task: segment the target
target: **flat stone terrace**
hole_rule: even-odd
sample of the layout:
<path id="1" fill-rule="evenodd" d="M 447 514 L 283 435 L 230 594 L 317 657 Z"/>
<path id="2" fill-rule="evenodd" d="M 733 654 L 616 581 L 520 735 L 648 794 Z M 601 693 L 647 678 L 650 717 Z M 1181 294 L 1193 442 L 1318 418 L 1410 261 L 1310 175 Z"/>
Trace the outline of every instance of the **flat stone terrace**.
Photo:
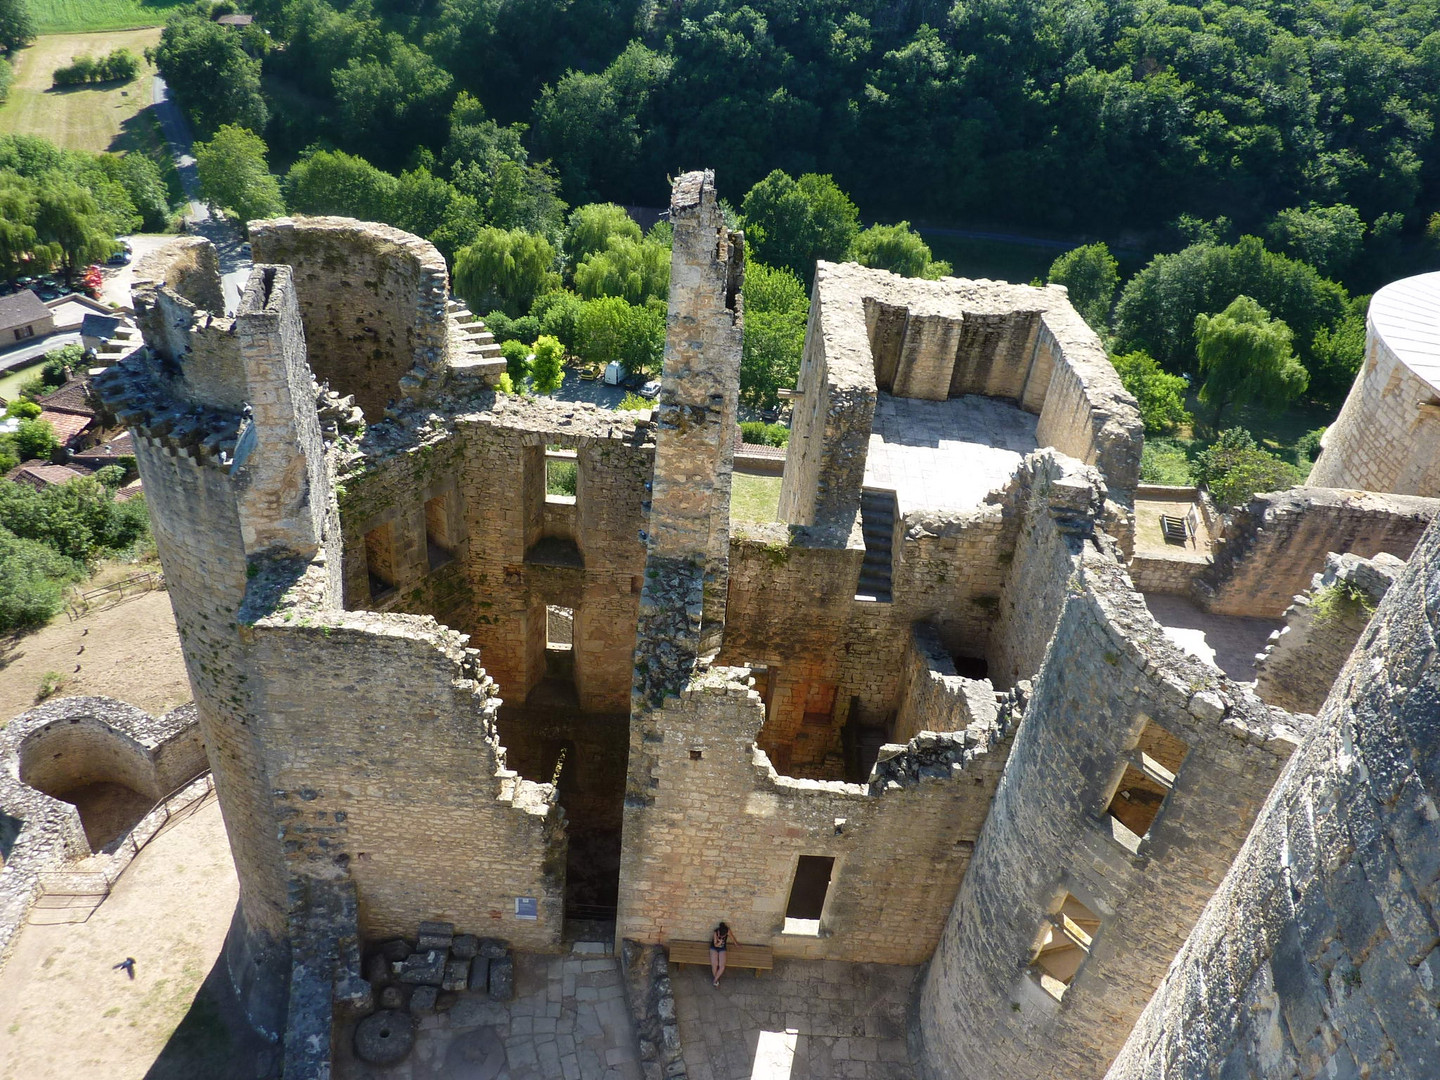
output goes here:
<path id="1" fill-rule="evenodd" d="M 693 966 L 670 970 L 685 1062 L 690 1080 L 914 1080 L 919 1074 L 910 1059 L 906 1039 L 907 1009 L 919 968 L 889 965 L 864 965 L 825 961 L 776 960 L 773 972 L 727 971 L 718 988 L 712 987 L 709 969 Z"/>
<path id="2" fill-rule="evenodd" d="M 900 398 L 878 393 L 864 479 L 865 486 L 896 491 L 901 514 L 919 510 L 965 510 L 980 506 L 988 492 L 1005 487 L 1026 454 L 1037 448 L 1037 417 L 1007 402 L 971 394 L 943 401 Z"/>
<path id="3" fill-rule="evenodd" d="M 1152 594 L 1145 597 L 1146 605 L 1162 629 L 1167 639 L 1188 653 L 1218 669 L 1235 682 L 1252 683 L 1256 680 L 1255 657 L 1265 649 L 1271 631 L 1284 627 L 1284 620 L 1217 615 L 1202 610 L 1186 599 L 1176 596 Z"/>
<path id="4" fill-rule="evenodd" d="M 515 953 L 515 999 L 507 1003 L 493 1002 L 481 993 L 461 992 L 448 1009 L 421 1018 L 417 1026 L 415 1047 L 404 1062 L 383 1068 L 358 1061 L 352 1051 L 353 1028 L 338 1033 L 333 1075 L 338 1080 L 612 1080 L 641 1080 L 636 1033 L 625 1000 L 616 958 L 602 955 L 543 956 Z"/>

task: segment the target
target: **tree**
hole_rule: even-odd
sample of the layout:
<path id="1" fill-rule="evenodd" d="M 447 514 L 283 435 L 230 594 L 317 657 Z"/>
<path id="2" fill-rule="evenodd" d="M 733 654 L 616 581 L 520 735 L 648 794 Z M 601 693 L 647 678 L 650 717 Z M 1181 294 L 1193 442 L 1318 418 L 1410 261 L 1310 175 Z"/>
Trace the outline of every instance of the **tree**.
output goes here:
<path id="1" fill-rule="evenodd" d="M 1266 408 L 1281 408 L 1306 389 L 1309 381 L 1308 373 L 1291 352 L 1292 333 L 1283 321 L 1271 319 L 1268 312 L 1252 298 L 1241 295 L 1219 314 L 1197 316 L 1195 323 L 1196 349 L 1201 371 L 1205 379 L 1198 392 L 1199 401 L 1213 409 L 1212 425 L 1217 428 L 1224 410 L 1232 404 L 1256 403 Z"/>
<path id="2" fill-rule="evenodd" d="M 1124 388 L 1136 398 L 1146 435 L 1171 433 L 1179 426 L 1190 422 L 1191 417 L 1184 405 L 1185 393 L 1189 384 L 1186 378 L 1164 372 L 1153 358 L 1140 350 L 1111 358 Z"/>
<path id="3" fill-rule="evenodd" d="M 952 268 L 948 262 L 933 260 L 930 248 L 917 233 L 912 230 L 907 220 L 894 225 L 875 225 L 858 234 L 851 247 L 850 257 L 865 266 L 887 270 L 905 277 L 935 279 L 949 275 Z"/>
<path id="4" fill-rule="evenodd" d="M 744 195 L 742 214 L 748 240 L 761 260 L 769 264 L 788 267 L 803 281 L 812 280 L 817 259 L 840 261 L 846 257 L 859 231 L 859 211 L 829 175 L 805 174 L 796 180 L 777 168 Z"/>
<path id="5" fill-rule="evenodd" d="M 603 297 L 583 303 L 577 325 L 575 351 L 588 363 L 604 365 L 617 360 L 629 374 L 651 375 L 659 371 L 663 357 L 665 337 L 665 312 L 661 305 L 636 306 L 618 297 Z"/>
<path id="6" fill-rule="evenodd" d="M 381 56 L 355 57 L 332 75 L 334 94 L 349 144 L 366 147 L 366 154 L 395 169 L 414 145 L 438 144 L 443 132 L 452 77 L 419 48 L 393 33 L 385 37 Z"/>
<path id="7" fill-rule="evenodd" d="M 621 206 L 611 203 L 593 203 L 577 207 L 571 212 L 564 235 L 564 251 L 567 264 L 573 269 L 593 253 L 603 251 L 612 238 L 623 238 L 638 242 L 642 239 L 641 229 Z"/>
<path id="8" fill-rule="evenodd" d="M 26 0 L 0 0 L 0 51 L 11 53 L 29 44 L 35 38 L 35 26 Z"/>
<path id="9" fill-rule="evenodd" d="M 559 276 L 554 271 L 555 249 L 546 238 L 519 230 L 505 230 L 488 227 L 478 232 L 473 242 L 456 253 L 453 278 L 455 290 L 477 311 L 498 308 L 513 316 L 527 310 L 536 295 L 559 284 Z"/>
<path id="10" fill-rule="evenodd" d="M 1213 445 L 1199 454 L 1195 471 L 1197 481 L 1205 485 L 1220 506 L 1228 510 L 1243 506 L 1258 492 L 1285 490 L 1299 482 L 1299 474 L 1295 467 L 1277 456 L 1257 446 L 1250 433 L 1240 428 L 1232 428 L 1221 433 Z"/>
<path id="11" fill-rule="evenodd" d="M 260 89 L 260 63 L 246 54 L 236 34 L 187 8 L 171 16 L 153 53 L 156 66 L 188 114 L 199 136 L 214 134 L 225 123 L 262 131 L 269 116 Z"/>
<path id="12" fill-rule="evenodd" d="M 533 387 L 536 393 L 545 396 L 552 394 L 561 387 L 564 376 L 563 364 L 564 347 L 555 337 L 543 334 L 532 344 L 533 359 L 530 366 Z"/>
<path id="13" fill-rule="evenodd" d="M 398 185 L 397 179 L 362 158 L 339 151 L 320 150 L 303 156 L 292 165 L 285 179 L 285 199 L 294 210 L 305 214 L 349 216 L 368 221 L 389 221 Z"/>
<path id="14" fill-rule="evenodd" d="M 1315 267 L 1318 272 L 1328 277 L 1336 277 L 1347 269 L 1359 254 L 1365 233 L 1365 224 L 1355 207 L 1341 204 L 1324 207 L 1312 203 L 1306 210 L 1294 207 L 1283 210 L 1275 215 L 1266 231 L 1271 241 L 1282 252 Z"/>
<path id="15" fill-rule="evenodd" d="M 1119 281 L 1118 264 L 1103 241 L 1073 249 L 1059 256 L 1051 265 L 1048 275 L 1048 282 L 1064 285 L 1068 290 L 1070 302 L 1095 332 L 1104 334 L 1108 325 L 1110 310 Z"/>
<path id="16" fill-rule="evenodd" d="M 603 251 L 593 252 L 574 269 L 575 290 L 588 300 L 603 296 L 620 296 L 634 304 L 642 304 L 653 298 L 663 300 L 668 296 L 671 255 L 670 249 L 647 240 L 635 240 L 625 236 L 612 236 Z"/>
<path id="17" fill-rule="evenodd" d="M 578 325 L 584 302 L 571 291 L 555 290 L 536 297 L 531 309 L 532 317 L 538 318 L 539 328 L 543 333 L 555 337 L 563 344 L 573 350 L 578 337 Z"/>
<path id="18" fill-rule="evenodd" d="M 39 243 L 51 245 L 60 252 L 65 270 L 71 274 L 79 266 L 106 258 L 114 251 L 115 220 L 104 213 L 90 190 L 56 171 L 43 176 L 35 186 L 36 208 L 34 227 Z"/>
<path id="19" fill-rule="evenodd" d="M 805 287 L 798 276 L 785 267 L 776 268 L 754 260 L 747 260 L 743 290 L 744 306 L 747 318 L 754 312 L 781 312 L 808 311 L 809 303 Z"/>
<path id="20" fill-rule="evenodd" d="M 740 380 L 740 394 L 743 401 L 755 407 L 775 407 L 779 402 L 778 390 L 794 387 L 802 358 L 807 317 L 803 309 L 786 312 L 746 312 L 742 349 Z"/>
<path id="21" fill-rule="evenodd" d="M 1347 313 L 1347 294 L 1341 285 L 1321 278 L 1311 266 L 1267 250 L 1258 238 L 1245 235 L 1233 247 L 1201 242 L 1172 255 L 1159 255 L 1125 284 L 1114 312 L 1115 341 L 1120 352 L 1143 348 L 1168 370 L 1181 373 L 1194 370 L 1195 349 L 1194 322 L 1197 315 L 1220 311 L 1238 295 L 1250 296 L 1292 328 L 1302 361 L 1307 360 L 1314 336 L 1320 327 L 1333 324 Z"/>
<path id="22" fill-rule="evenodd" d="M 38 239 L 34 224 L 39 208 L 38 199 L 32 182 L 14 172 L 4 171 L 0 173 L 0 277 L 10 279 L 19 275 L 26 260 L 34 255 Z"/>
<path id="23" fill-rule="evenodd" d="M 530 349 L 521 340 L 511 339 L 502 342 L 500 346 L 502 355 L 506 362 L 507 374 L 511 381 L 512 387 L 523 387 L 524 381 L 530 370 Z"/>
<path id="24" fill-rule="evenodd" d="M 213 211 L 230 214 L 243 224 L 251 220 L 274 217 L 285 213 L 278 178 L 269 172 L 266 160 L 267 148 L 262 138 L 245 128 L 225 123 L 209 143 L 197 143 L 195 147 L 196 167 L 202 196 Z"/>
<path id="25" fill-rule="evenodd" d="M 16 448 L 21 460 L 43 459 L 48 460 L 53 451 L 59 447 L 59 441 L 52 427 L 48 422 L 38 418 L 20 419 L 14 438 Z"/>

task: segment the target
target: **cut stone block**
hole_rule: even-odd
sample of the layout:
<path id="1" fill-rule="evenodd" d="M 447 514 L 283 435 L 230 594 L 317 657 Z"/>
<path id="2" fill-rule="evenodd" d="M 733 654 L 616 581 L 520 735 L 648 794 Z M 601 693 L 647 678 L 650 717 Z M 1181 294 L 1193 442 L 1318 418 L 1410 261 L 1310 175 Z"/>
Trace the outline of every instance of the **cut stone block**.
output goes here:
<path id="1" fill-rule="evenodd" d="M 475 958 L 479 953 L 479 939 L 473 935 L 463 934 L 455 936 L 450 947 L 451 954 L 454 958 L 469 960 Z"/>
<path id="2" fill-rule="evenodd" d="M 489 970 L 490 961 L 483 957 L 478 957 L 472 961 L 469 978 L 468 989 L 472 991 L 485 992 L 488 986 Z"/>
<path id="3" fill-rule="evenodd" d="M 430 950 L 425 952 L 417 952 L 410 955 L 402 964 L 399 976 L 401 982 L 412 984 L 420 984 L 438 987 L 443 983 L 447 953 L 442 950 Z"/>
<path id="4" fill-rule="evenodd" d="M 454 925 L 447 922 L 427 922 L 419 923 L 419 937 L 416 951 L 439 950 L 447 950 L 451 947 L 454 936 Z"/>
<path id="5" fill-rule="evenodd" d="M 459 991 L 467 988 L 470 971 L 471 961 L 464 959 L 452 959 L 446 963 L 442 987 L 445 991 Z"/>
<path id="6" fill-rule="evenodd" d="M 421 986 L 416 988 L 411 997 L 409 1008 L 411 1015 L 419 1015 L 434 1012 L 439 990 L 431 986 Z"/>
<path id="7" fill-rule="evenodd" d="M 490 961 L 488 986 L 490 999 L 498 1001 L 510 1001 L 514 995 L 514 976 L 513 961 L 508 956 Z"/>

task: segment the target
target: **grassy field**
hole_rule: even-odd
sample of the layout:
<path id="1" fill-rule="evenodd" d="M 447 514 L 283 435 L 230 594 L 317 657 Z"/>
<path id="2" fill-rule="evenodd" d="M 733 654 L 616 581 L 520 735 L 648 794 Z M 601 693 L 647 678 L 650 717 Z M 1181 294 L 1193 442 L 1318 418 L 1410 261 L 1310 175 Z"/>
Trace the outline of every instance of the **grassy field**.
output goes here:
<path id="1" fill-rule="evenodd" d="M 154 68 L 142 59 L 142 69 L 138 79 L 122 84 L 111 83 L 93 87 L 52 88 L 52 72 L 82 54 L 101 55 L 124 46 L 139 56 L 160 38 L 158 28 L 105 33 L 40 36 L 33 45 L 20 51 L 15 58 L 15 77 L 8 100 L 0 109 L 0 132 L 42 136 L 66 148 L 92 151 L 148 149 L 153 139 L 144 129 L 154 125 L 149 113 L 139 115 L 151 105 L 150 81 Z"/>
<path id="2" fill-rule="evenodd" d="M 183 0 L 29 0 L 29 7 L 35 20 L 38 33 L 43 35 L 118 30 L 161 26 L 172 9 L 182 4 Z"/>
<path id="3" fill-rule="evenodd" d="M 732 520 L 763 523 L 777 520 L 777 515 L 781 477 L 759 476 L 735 472 L 732 479 L 731 514 Z"/>

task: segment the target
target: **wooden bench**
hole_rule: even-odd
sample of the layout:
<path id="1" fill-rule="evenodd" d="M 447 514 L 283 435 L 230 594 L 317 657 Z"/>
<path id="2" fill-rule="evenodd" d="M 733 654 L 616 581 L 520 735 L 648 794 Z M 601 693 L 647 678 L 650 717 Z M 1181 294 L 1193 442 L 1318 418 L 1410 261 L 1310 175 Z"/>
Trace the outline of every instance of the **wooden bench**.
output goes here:
<path id="1" fill-rule="evenodd" d="M 732 943 L 726 951 L 726 970 L 737 968 L 753 969 L 757 975 L 762 971 L 773 970 L 773 951 L 771 947 L 758 945 L 738 945 Z M 669 963 L 677 968 L 685 964 L 694 964 L 709 967 L 709 944 L 704 941 L 670 941 L 667 946 Z"/>

